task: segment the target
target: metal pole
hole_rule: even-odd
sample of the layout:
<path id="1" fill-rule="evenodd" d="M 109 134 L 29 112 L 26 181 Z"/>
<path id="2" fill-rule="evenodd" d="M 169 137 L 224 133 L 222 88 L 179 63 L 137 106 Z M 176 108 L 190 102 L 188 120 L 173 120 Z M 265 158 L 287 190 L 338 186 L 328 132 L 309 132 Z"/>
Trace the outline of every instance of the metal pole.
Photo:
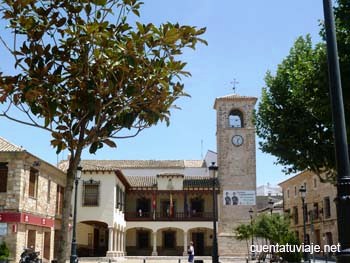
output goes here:
<path id="1" fill-rule="evenodd" d="M 338 239 L 342 250 L 337 254 L 337 262 L 344 263 L 350 262 L 350 208 L 350 175 L 349 158 L 343 103 L 340 72 L 336 39 L 332 4 L 331 0 L 323 0 L 325 23 L 327 47 L 328 66 L 330 85 L 330 90 L 333 120 L 335 143 L 335 153 L 337 169 L 337 213 Z"/>
<path id="2" fill-rule="evenodd" d="M 251 221 L 250 222 L 252 230 L 251 244 L 253 248 L 254 245 L 254 236 L 253 221 L 253 216 L 251 213 L 250 217 Z M 255 258 L 255 254 L 256 253 L 252 252 L 251 259 L 254 260 Z"/>
<path id="3" fill-rule="evenodd" d="M 74 205 L 73 224 L 72 237 L 71 250 L 70 263 L 74 263 L 78 262 L 77 252 L 76 233 L 76 226 L 77 208 L 77 198 L 78 182 L 79 182 L 77 178 L 75 178 L 75 188 Z"/>
<path id="4" fill-rule="evenodd" d="M 217 233 L 216 221 L 217 215 L 217 203 L 215 187 L 215 177 L 213 177 L 212 180 L 213 199 L 213 251 L 212 262 L 215 263 L 219 263 L 218 252 Z"/>
<path id="5" fill-rule="evenodd" d="M 307 243 L 306 228 L 306 216 L 305 203 L 305 199 L 306 198 L 302 197 L 302 203 L 303 219 L 303 227 L 304 243 L 304 247 Z M 308 258 L 308 255 L 306 251 L 304 250 L 303 254 L 304 260 L 304 262 L 307 262 Z"/>

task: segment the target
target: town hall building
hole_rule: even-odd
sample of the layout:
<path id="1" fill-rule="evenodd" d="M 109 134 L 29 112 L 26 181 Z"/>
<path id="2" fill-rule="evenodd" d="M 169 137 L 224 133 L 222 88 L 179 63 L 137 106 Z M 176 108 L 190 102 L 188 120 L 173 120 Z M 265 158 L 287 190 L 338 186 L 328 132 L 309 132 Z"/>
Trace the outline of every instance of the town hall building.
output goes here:
<path id="1" fill-rule="evenodd" d="M 256 98 L 233 94 L 216 98 L 214 105 L 217 115 L 216 131 L 217 143 L 217 153 L 209 150 L 204 160 L 81 160 L 82 174 L 78 188 L 77 231 L 78 257 L 104 257 L 117 258 L 123 256 L 176 256 L 187 255 L 187 247 L 192 240 L 196 249 L 196 255 L 211 255 L 213 240 L 213 219 L 216 214 L 219 256 L 247 256 L 246 243 L 236 240 L 234 232 L 235 227 L 242 223 L 250 222 L 249 209 L 256 211 L 256 180 L 255 129 L 252 119 Z M 0 147 L 0 163 L 10 172 L 13 160 L 9 158 L 1 158 L 3 151 Z M 55 227 L 60 228 L 53 223 L 50 229 L 50 239 L 46 242 L 54 248 Z M 15 243 L 12 247 L 21 246 L 23 241 L 1 236 L 0 237 Z M 36 242 L 32 240 L 37 249 L 45 250 L 45 242 Z M 62 161 L 59 165 L 59 171 L 66 171 L 68 161 Z M 3 203 L 0 215 L 8 214 L 7 203 Z M 54 259 L 52 248 L 47 260 Z M 218 166 L 217 172 L 209 168 L 213 165 Z M 55 222 L 54 212 L 49 218 Z M 10 227 L 6 235 L 12 235 Z M 25 230 L 23 235 L 28 236 L 29 232 Z M 216 206 L 217 213 L 213 213 Z M 22 229 L 36 229 L 27 227 Z"/>

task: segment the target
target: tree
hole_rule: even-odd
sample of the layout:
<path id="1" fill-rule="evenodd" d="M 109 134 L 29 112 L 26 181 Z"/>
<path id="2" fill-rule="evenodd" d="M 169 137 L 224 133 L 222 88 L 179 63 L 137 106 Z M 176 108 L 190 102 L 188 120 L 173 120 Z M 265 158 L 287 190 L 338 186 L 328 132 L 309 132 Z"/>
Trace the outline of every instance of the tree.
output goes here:
<path id="1" fill-rule="evenodd" d="M 278 67 L 274 76 L 270 71 L 266 75 L 265 82 L 266 86 L 262 92 L 262 97 L 255 116 L 257 133 L 262 140 L 260 144 L 261 150 L 277 157 L 277 162 L 285 167 L 284 172 L 290 173 L 308 169 L 319 175 L 321 180 L 334 182 L 336 173 L 335 165 L 333 131 L 329 96 L 328 71 L 325 43 L 321 42 L 313 47 L 310 36 L 298 38 L 287 56 Z M 350 23 L 348 18 L 350 10 L 350 0 L 338 0 L 335 10 L 337 29 L 339 54 L 343 88 L 343 94 L 347 125 L 348 137 L 350 139 L 350 48 Z M 321 35 L 325 35 L 321 29 Z"/>
<path id="2" fill-rule="evenodd" d="M 241 241 L 245 240 L 246 241 L 247 251 L 247 255 L 249 258 L 249 244 L 248 240 L 253 236 L 253 226 L 249 224 L 240 224 L 234 229 L 236 239 Z"/>
<path id="3" fill-rule="evenodd" d="M 178 98 L 186 95 L 181 79 L 182 76 L 190 76 L 189 72 L 184 71 L 185 63 L 178 58 L 185 48 L 195 48 L 198 42 L 207 43 L 199 37 L 206 31 L 192 26 L 167 23 L 157 26 L 150 23 L 146 25 L 138 22 L 134 25 L 129 24 L 128 19 L 131 14 L 139 16 L 142 2 L 138 0 L 20 0 L 16 1 L 2 0 L 0 6 L 3 17 L 9 23 L 8 27 L 11 31 L 12 41 L 2 36 L 1 42 L 14 58 L 16 71 L 12 74 L 0 72 L 0 100 L 2 107 L 1 116 L 28 125 L 43 129 L 51 133 L 52 137 L 51 143 L 57 152 L 67 149 L 71 157 L 67 171 L 67 184 L 65 189 L 59 252 L 59 262 L 64 263 L 67 249 L 67 234 L 73 183 L 82 152 L 87 147 L 90 153 L 94 153 L 105 145 L 117 147 L 112 139 L 129 138 L 135 136 L 144 129 L 163 121 L 169 124 L 170 110 Z M 20 117 L 12 115 L 12 107 L 24 114 Z"/>
<path id="4" fill-rule="evenodd" d="M 268 214 L 261 214 L 253 221 L 253 225 L 249 224 L 240 224 L 235 230 L 237 239 L 242 240 L 247 240 L 247 247 L 248 245 L 248 239 L 254 235 L 255 238 L 261 238 L 269 241 L 270 244 L 288 245 L 299 245 L 300 243 L 294 233 L 290 231 L 289 227 L 290 225 L 289 218 L 284 217 L 277 214 L 270 215 Z M 301 252 L 278 252 L 277 255 L 281 257 L 288 262 L 300 262 L 301 258 Z"/>

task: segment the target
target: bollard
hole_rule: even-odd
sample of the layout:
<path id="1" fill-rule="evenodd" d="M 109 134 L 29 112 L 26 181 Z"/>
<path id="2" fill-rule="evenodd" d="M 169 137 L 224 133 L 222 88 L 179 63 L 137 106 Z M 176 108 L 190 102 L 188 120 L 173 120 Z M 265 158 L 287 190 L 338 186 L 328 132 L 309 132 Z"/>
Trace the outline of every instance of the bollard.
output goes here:
<path id="1" fill-rule="evenodd" d="M 181 263 L 181 259 L 179 257 L 178 262 L 179 263 Z"/>
<path id="2" fill-rule="evenodd" d="M 143 263 L 146 263 L 146 258 L 143 258 Z"/>

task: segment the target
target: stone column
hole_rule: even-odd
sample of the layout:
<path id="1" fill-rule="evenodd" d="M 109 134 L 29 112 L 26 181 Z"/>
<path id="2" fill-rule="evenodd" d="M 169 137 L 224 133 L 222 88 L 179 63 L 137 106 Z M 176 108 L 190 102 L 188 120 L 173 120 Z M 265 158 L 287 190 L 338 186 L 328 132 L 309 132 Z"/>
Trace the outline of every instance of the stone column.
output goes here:
<path id="1" fill-rule="evenodd" d="M 113 227 L 109 227 L 109 234 L 108 247 L 108 251 L 113 251 L 113 236 L 114 230 L 113 232 Z"/>
<path id="2" fill-rule="evenodd" d="M 157 233 L 156 231 L 152 233 L 153 235 L 153 247 L 152 256 L 156 256 L 158 255 L 157 250 Z"/>
<path id="3" fill-rule="evenodd" d="M 116 256 L 113 254 L 115 254 L 114 249 L 114 228 L 112 227 L 108 227 L 109 232 L 108 241 L 108 250 L 106 254 L 106 257 L 112 257 Z"/>
<path id="4" fill-rule="evenodd" d="M 122 230 L 121 233 L 121 237 L 120 242 L 121 240 L 121 246 L 120 244 L 121 248 L 121 256 L 124 256 L 124 250 L 125 252 L 124 247 L 124 234 L 125 234 Z"/>
<path id="5" fill-rule="evenodd" d="M 122 250 L 122 230 L 119 230 L 118 233 L 118 254 L 121 254 Z"/>
<path id="6" fill-rule="evenodd" d="M 114 249 L 112 250 L 117 251 L 118 249 L 118 238 L 117 240 L 118 236 L 118 230 L 116 227 L 114 230 Z"/>
<path id="7" fill-rule="evenodd" d="M 128 255 L 127 254 L 126 249 L 126 229 L 123 236 L 123 248 L 124 256 Z"/>
<path id="8" fill-rule="evenodd" d="M 188 245 L 188 232 L 184 230 L 184 248 L 183 255 L 185 256 L 189 255 L 187 253 L 188 247 L 187 249 Z"/>

